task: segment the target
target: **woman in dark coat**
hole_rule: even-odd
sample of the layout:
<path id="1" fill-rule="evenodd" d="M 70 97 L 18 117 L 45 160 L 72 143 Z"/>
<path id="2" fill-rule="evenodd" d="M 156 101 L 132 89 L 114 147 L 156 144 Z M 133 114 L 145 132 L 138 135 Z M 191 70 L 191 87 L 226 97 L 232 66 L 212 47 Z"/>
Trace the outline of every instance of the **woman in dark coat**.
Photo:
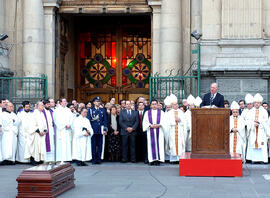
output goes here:
<path id="1" fill-rule="evenodd" d="M 120 134 L 120 130 L 119 117 L 117 114 L 117 110 L 115 105 L 111 106 L 111 112 L 112 113 L 108 114 L 108 145 L 109 161 L 119 161 L 120 159 L 121 147 L 120 143 L 121 144 L 120 140 L 121 140 Z"/>

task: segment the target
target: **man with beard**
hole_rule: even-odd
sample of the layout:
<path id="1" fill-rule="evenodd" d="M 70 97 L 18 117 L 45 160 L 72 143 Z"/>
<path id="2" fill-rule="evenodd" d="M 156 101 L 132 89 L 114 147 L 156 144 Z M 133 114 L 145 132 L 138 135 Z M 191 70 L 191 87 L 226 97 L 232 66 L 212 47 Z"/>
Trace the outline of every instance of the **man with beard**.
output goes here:
<path id="1" fill-rule="evenodd" d="M 29 162 L 29 160 L 25 159 L 24 156 L 26 139 L 31 130 L 31 124 L 33 121 L 30 102 L 29 101 L 25 101 L 21 104 L 23 105 L 23 110 L 17 114 L 19 121 L 20 125 L 19 123 L 18 143 L 18 147 L 17 150 L 16 159 L 18 162 L 25 163 Z"/>
<path id="2" fill-rule="evenodd" d="M 55 161 L 55 126 L 53 114 L 53 110 L 51 110 L 50 105 L 50 101 L 48 100 L 43 100 L 44 108 L 42 111 L 46 121 L 47 128 L 47 132 L 45 137 L 46 151 L 46 156 L 45 161 Z"/>

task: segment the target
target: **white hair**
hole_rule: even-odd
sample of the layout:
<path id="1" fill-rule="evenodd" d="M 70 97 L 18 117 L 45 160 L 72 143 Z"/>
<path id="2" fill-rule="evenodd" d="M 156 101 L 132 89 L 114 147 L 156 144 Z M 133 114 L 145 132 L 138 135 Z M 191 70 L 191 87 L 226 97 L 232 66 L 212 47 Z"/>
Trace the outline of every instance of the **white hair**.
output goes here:
<path id="1" fill-rule="evenodd" d="M 218 87 L 218 83 L 217 82 L 213 82 L 212 84 L 211 82 L 211 86 L 215 84 L 216 84 L 217 89 Z"/>

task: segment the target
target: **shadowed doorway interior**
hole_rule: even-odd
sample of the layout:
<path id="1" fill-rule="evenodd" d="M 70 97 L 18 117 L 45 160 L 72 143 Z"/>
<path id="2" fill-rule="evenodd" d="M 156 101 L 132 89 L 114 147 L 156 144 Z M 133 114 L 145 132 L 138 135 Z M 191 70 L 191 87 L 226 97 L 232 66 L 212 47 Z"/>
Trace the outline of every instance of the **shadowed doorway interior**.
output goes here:
<path id="1" fill-rule="evenodd" d="M 115 97 L 117 101 L 124 99 L 136 99 L 139 95 L 148 98 L 149 88 L 149 79 L 151 71 L 151 20 L 150 16 L 143 16 L 139 15 L 137 16 L 78 16 L 75 20 L 77 50 L 75 74 L 76 76 L 76 95 L 79 101 L 85 101 L 90 100 L 97 95 L 101 96 L 103 101 L 109 101 L 109 98 Z"/>

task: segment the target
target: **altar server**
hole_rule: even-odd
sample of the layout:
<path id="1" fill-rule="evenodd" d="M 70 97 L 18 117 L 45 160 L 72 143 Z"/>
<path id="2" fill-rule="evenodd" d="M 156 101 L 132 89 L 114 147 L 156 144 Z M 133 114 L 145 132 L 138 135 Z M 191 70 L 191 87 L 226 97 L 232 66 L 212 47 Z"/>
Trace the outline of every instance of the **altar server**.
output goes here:
<path id="1" fill-rule="evenodd" d="M 72 161 L 72 147 L 71 149 L 72 141 L 72 128 L 71 128 L 74 116 L 69 108 L 67 108 L 67 102 L 65 98 L 61 98 L 59 107 L 55 109 L 54 114 L 55 123 L 56 127 L 56 161 Z"/>
<path id="2" fill-rule="evenodd" d="M 27 135 L 30 134 L 31 126 L 33 122 L 33 112 L 32 114 L 30 107 L 31 109 L 30 102 L 28 101 L 24 101 L 22 104 L 24 109 L 17 114 L 19 121 L 19 127 L 18 140 L 18 144 L 16 158 L 17 161 L 23 163 L 27 163 L 30 161 L 26 159 L 25 160 L 24 155 L 26 143 Z"/>
<path id="3" fill-rule="evenodd" d="M 2 112 L 1 116 L 2 128 L 2 156 L 3 160 L 2 164 L 14 164 L 15 162 L 15 158 L 17 146 L 17 141 L 18 129 L 19 121 L 16 115 L 13 111 L 14 111 L 14 106 L 11 102 L 7 102 L 6 109 Z"/>
<path id="4" fill-rule="evenodd" d="M 88 165 L 84 162 L 86 161 L 90 161 L 92 159 L 91 146 L 91 137 L 93 134 L 93 130 L 88 119 L 86 118 L 87 114 L 87 110 L 86 108 L 82 108 L 79 116 L 75 118 L 74 123 L 74 127 L 73 146 L 73 155 L 72 153 L 73 159 L 77 160 L 77 165 L 80 166 L 86 166 Z"/>

